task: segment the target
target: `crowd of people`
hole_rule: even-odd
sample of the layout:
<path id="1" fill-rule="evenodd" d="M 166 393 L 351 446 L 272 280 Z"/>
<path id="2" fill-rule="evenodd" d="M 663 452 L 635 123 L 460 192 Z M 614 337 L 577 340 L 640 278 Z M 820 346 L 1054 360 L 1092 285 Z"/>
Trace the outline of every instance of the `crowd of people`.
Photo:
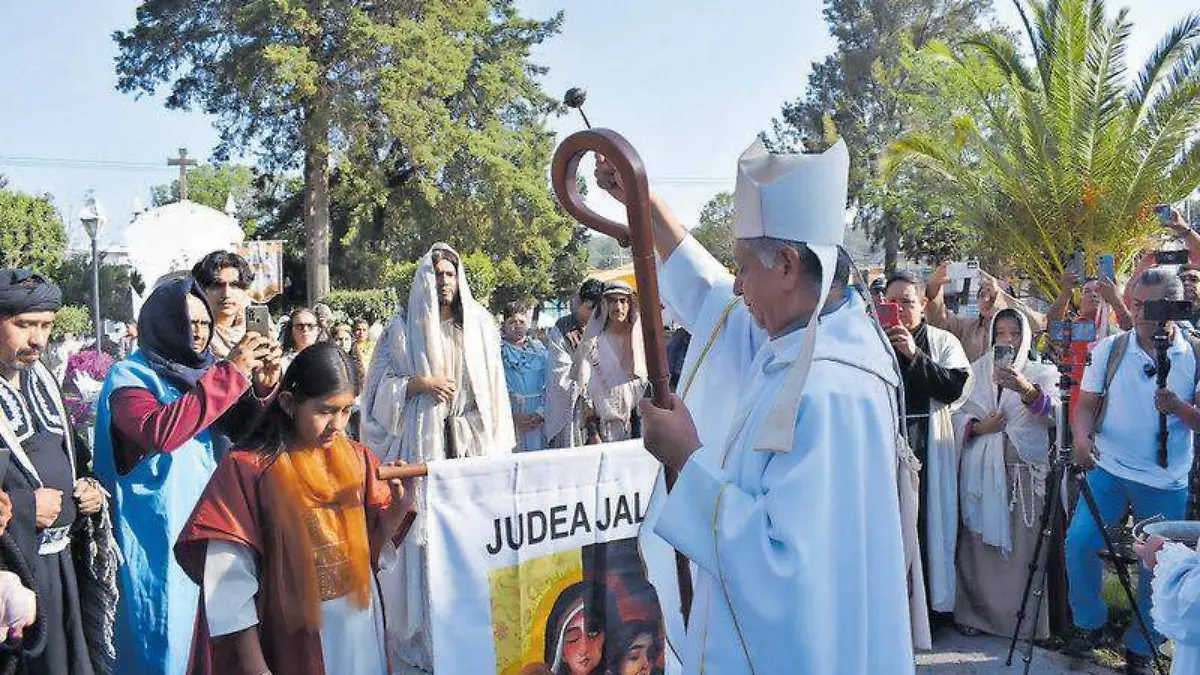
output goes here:
<path id="1" fill-rule="evenodd" d="M 404 536 L 414 493 L 375 480 L 373 467 L 381 462 L 415 462 L 628 439 L 637 435 L 636 403 L 645 387 L 645 367 L 630 286 L 589 280 L 546 342 L 533 335 L 533 305 L 515 302 L 504 308 L 501 324 L 473 298 L 457 252 L 438 244 L 422 261 L 408 302 L 376 340 L 366 319 L 338 324 L 326 305 L 296 308 L 264 335 L 249 329 L 247 292 L 254 273 L 239 255 L 219 250 L 205 257 L 187 275 L 172 275 L 155 286 L 126 334 L 105 345 L 116 358 L 97 400 L 93 448 L 75 436 L 66 420 L 58 379 L 41 363 L 62 295 L 50 280 L 29 270 L 5 270 L 0 286 L 4 381 L 0 385 L 4 439 L 14 460 L 4 473 L 0 515 L 8 514 L 4 541 L 15 544 L 8 570 L 24 569 L 23 577 L 0 575 L 15 618 L 11 635 L 26 646 L 2 656 L 22 673 L 105 673 L 262 672 L 244 664 L 271 664 L 275 672 L 311 672 L 313 662 L 330 664 L 329 672 L 385 672 L 381 606 L 364 574 L 374 568 L 384 589 L 395 590 L 397 650 L 413 669 L 431 671 L 422 545 Z M 334 508 L 334 515 L 311 522 L 306 514 L 316 507 Z M 364 486 L 360 501 L 346 500 L 356 486 Z"/>
<path id="2" fill-rule="evenodd" d="M 668 347 L 676 393 L 670 410 L 647 404 L 647 368 L 637 290 L 626 283 L 585 280 L 564 316 L 540 337 L 533 303 L 509 302 L 498 319 L 475 299 L 459 253 L 437 243 L 420 260 L 408 299 L 377 337 L 362 317 L 338 324 L 328 306 L 299 307 L 265 331 L 248 311 L 249 264 L 221 250 L 155 286 L 117 351 L 97 403 L 93 442 L 74 437 L 57 378 L 42 362 L 62 294 L 50 279 L 26 269 L 0 270 L 0 530 L 0 624 L 5 627 L 0 673 L 426 673 L 434 670 L 420 483 L 376 478 L 377 467 L 640 439 L 679 479 L 671 493 L 657 494 L 645 525 L 693 561 L 697 592 L 690 623 L 706 627 L 674 638 L 687 672 L 756 672 L 796 658 L 813 672 L 911 672 L 913 649 L 929 649 L 942 629 L 1007 636 L 1016 630 L 1031 562 L 1048 565 L 1057 548 L 1040 545 L 1052 455 L 1070 424 L 1074 465 L 1083 471 L 1106 527 L 1156 516 L 1188 518 L 1200 417 L 1200 266 L 1161 267 L 1153 254 L 1139 259 L 1128 284 L 1071 273 L 1045 314 L 1017 299 L 1002 281 L 981 272 L 969 312 L 953 313 L 949 268 L 866 279 L 840 248 L 845 177 L 830 199 L 795 205 L 791 220 L 767 212 L 741 214 L 735 222 L 737 275 L 720 266 L 652 196 L 664 303 L 680 321 Z M 1149 672 L 1152 653 L 1170 636 L 1180 644 L 1175 663 L 1195 663 L 1200 557 L 1189 548 L 1156 538 L 1141 542 L 1137 607 L 1151 629 L 1146 637 L 1135 622 L 1123 639 L 1128 672 Z M 1089 509 L 1070 503 L 1063 553 L 1070 616 L 1065 651 L 1081 657 L 1100 644 L 1109 615 L 1102 592 L 1104 540 Z M 843 161 L 841 143 L 825 153 L 764 157 L 752 147 L 740 172 L 820 182 Z M 581 675 L 656 673 L 661 661 L 655 624 L 629 635 L 641 656 L 610 659 Z M 1160 300 L 1190 302 L 1187 320 L 1158 320 L 1146 310 Z M 1169 226 L 1200 265 L 1200 238 L 1173 212 Z M 1051 611 L 1030 611 L 1023 637 L 1049 638 Z M 626 198 L 615 170 L 601 159 L 597 182 L 618 200 Z M 1063 323 L 1091 327 L 1075 340 L 1054 332 Z M 1059 365 L 1075 380 L 1060 392 Z M 1158 443 L 1160 415 L 1168 434 Z"/>

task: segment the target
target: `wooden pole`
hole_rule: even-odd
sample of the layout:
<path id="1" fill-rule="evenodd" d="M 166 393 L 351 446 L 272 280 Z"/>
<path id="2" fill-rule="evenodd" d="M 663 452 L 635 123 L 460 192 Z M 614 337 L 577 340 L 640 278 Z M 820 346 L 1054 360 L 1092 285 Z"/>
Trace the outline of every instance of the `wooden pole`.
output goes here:
<path id="1" fill-rule="evenodd" d="M 556 150 L 551 169 L 552 184 L 559 202 L 568 213 L 583 225 L 614 238 L 622 246 L 631 248 L 638 293 L 646 361 L 653 403 L 662 409 L 670 406 L 669 368 L 666 357 L 660 297 L 657 281 L 649 189 L 644 165 L 639 155 L 623 136 L 609 129 L 590 129 L 573 134 L 565 139 Z M 626 196 L 627 226 L 600 216 L 586 205 L 578 189 L 578 168 L 581 160 L 589 151 L 602 155 L 614 166 L 621 179 Z M 692 584 L 688 560 L 676 550 L 676 563 L 683 617 L 686 625 L 692 601 Z M 664 466 L 668 492 L 673 486 L 678 475 L 672 468 Z"/>
<path id="2" fill-rule="evenodd" d="M 403 479 L 427 476 L 428 472 L 427 464 L 396 465 L 381 465 L 377 467 L 376 474 L 378 479 L 384 481 L 396 479 Z"/>

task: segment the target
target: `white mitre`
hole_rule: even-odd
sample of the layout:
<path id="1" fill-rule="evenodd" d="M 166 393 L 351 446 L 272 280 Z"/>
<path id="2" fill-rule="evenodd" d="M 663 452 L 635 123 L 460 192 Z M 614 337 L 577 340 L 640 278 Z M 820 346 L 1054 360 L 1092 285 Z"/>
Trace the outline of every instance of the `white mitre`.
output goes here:
<path id="1" fill-rule="evenodd" d="M 830 291 L 845 230 L 849 166 L 849 155 L 845 142 L 840 140 L 828 150 L 819 154 L 771 154 L 758 139 L 739 159 L 735 197 L 734 234 L 737 239 L 768 237 L 804 243 L 820 260 L 822 276 L 816 314 L 820 315 Z M 754 445 L 756 450 L 786 452 L 791 451 L 798 407 L 813 357 L 820 318 L 809 321 L 800 356 L 794 362 Z"/>
<path id="2" fill-rule="evenodd" d="M 743 153 L 739 161 L 735 193 L 734 235 L 738 239 L 754 238 L 766 236 L 818 245 L 841 246 L 844 238 L 849 166 L 849 155 L 845 142 L 840 140 L 826 152 L 818 154 L 771 154 L 758 139 Z"/>

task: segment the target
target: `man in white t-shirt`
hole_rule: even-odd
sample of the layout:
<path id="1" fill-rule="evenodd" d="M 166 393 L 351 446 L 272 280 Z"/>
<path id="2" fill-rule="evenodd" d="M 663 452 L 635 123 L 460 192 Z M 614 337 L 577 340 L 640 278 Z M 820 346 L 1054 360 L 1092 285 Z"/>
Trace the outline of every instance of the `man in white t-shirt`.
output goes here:
<path id="1" fill-rule="evenodd" d="M 1143 271 L 1133 295 L 1134 330 L 1125 336 L 1110 337 L 1096 345 L 1082 379 L 1078 406 L 1073 421 L 1075 462 L 1088 472 L 1086 477 L 1107 527 L 1119 523 L 1130 504 L 1137 520 L 1160 514 L 1171 520 L 1184 517 L 1188 494 L 1188 475 L 1193 459 L 1193 432 L 1200 428 L 1200 411 L 1194 405 L 1197 399 L 1195 351 L 1181 330 L 1168 322 L 1170 368 L 1166 389 L 1157 389 L 1154 335 L 1159 324 L 1145 319 L 1145 304 L 1155 300 L 1182 300 L 1182 286 L 1176 275 L 1159 268 Z M 1086 504 L 1081 497 L 1067 535 L 1066 550 L 1070 602 L 1076 630 L 1065 651 L 1083 657 L 1094 646 L 1109 615 L 1101 592 L 1103 564 L 1097 554 L 1104 548 L 1103 539 Z M 1149 672 L 1151 650 L 1136 623 L 1124 635 L 1128 673 Z M 1151 586 L 1149 573 L 1142 569 L 1137 604 L 1151 629 Z M 1158 465 L 1158 414 L 1168 415 L 1167 467 Z M 1107 366 L 1115 348 L 1119 358 L 1106 391 Z M 1103 414 L 1097 425 L 1097 414 L 1105 398 Z M 1152 637 L 1156 644 L 1163 640 L 1156 632 Z"/>

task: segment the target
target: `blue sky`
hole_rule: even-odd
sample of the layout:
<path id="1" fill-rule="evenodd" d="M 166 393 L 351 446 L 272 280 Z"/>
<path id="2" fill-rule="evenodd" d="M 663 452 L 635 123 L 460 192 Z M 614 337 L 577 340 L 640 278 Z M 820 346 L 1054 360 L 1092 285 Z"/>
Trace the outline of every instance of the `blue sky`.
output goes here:
<path id="1" fill-rule="evenodd" d="M 629 138 L 645 160 L 652 183 L 690 225 L 710 196 L 732 186 L 736 158 L 760 130 L 767 129 L 783 102 L 802 95 L 810 64 L 834 48 L 821 16 L 820 0 L 518 0 L 525 14 L 541 18 L 565 8 L 564 31 L 538 50 L 535 60 L 550 67 L 544 88 L 555 97 L 574 84 L 588 88 L 587 112 L 593 124 L 618 130 Z M 171 180 L 177 173 L 165 160 L 181 146 L 200 158 L 208 157 L 217 136 L 202 114 L 168 111 L 154 98 L 138 100 L 115 91 L 113 31 L 132 25 L 137 2 L 130 0 L 59 0 L 52 2 L 8 0 L 0 6 L 0 169 L 16 190 L 52 194 L 71 222 L 87 188 L 94 188 L 114 224 L 128 222 L 135 197 L 148 202 L 150 186 Z M 1169 27 L 1188 12 L 1200 11 L 1200 0 L 1139 0 L 1131 3 L 1135 25 L 1129 63 L 1139 64 Z M 583 127 L 574 114 L 551 122 L 561 134 Z M 104 166 L 20 160 L 14 158 L 101 160 Z M 1008 0 L 996 1 L 1001 21 L 1016 20 Z M 617 210 L 607 197 L 595 197 L 599 211 L 611 213 Z"/>

